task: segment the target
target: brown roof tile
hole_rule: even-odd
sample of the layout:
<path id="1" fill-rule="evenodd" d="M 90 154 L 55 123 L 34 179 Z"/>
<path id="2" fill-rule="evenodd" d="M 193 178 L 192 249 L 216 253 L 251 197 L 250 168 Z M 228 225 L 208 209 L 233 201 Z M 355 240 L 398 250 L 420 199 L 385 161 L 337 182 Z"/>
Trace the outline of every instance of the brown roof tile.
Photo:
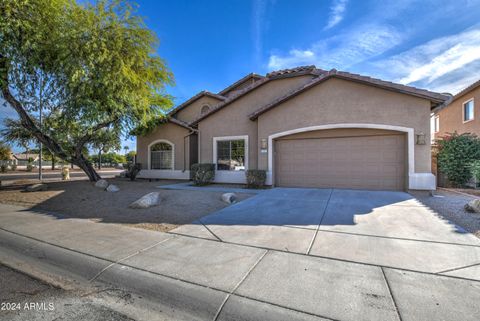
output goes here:
<path id="1" fill-rule="evenodd" d="M 168 115 L 172 115 L 179 111 L 183 109 L 195 101 L 204 96 L 209 96 L 217 99 L 221 101 L 226 99 L 226 97 L 213 93 L 204 90 L 191 97 L 191 98 L 172 109 L 168 114 Z"/>
<path id="2" fill-rule="evenodd" d="M 247 75 L 238 80 L 224 89 L 217 94 L 222 95 L 223 95 L 227 93 L 231 90 L 245 82 L 250 79 L 260 79 L 264 78 L 264 76 L 253 73 L 251 73 Z"/>

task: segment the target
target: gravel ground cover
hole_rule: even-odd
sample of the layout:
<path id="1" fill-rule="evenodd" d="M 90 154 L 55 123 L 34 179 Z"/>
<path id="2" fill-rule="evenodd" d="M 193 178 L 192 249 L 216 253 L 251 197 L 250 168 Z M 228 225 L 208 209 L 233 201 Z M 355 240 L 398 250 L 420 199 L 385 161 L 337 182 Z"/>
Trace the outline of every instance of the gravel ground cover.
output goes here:
<path id="1" fill-rule="evenodd" d="M 480 238 L 480 213 L 470 213 L 465 211 L 464 207 L 467 203 L 476 198 L 473 196 L 469 196 L 456 193 L 446 190 L 438 190 L 434 193 L 438 197 L 433 197 L 424 193 L 412 193 L 417 199 L 435 211 L 442 217 L 465 229 Z"/>
<path id="2" fill-rule="evenodd" d="M 189 223 L 199 218 L 228 206 L 227 204 L 221 201 L 222 192 L 173 190 L 164 190 L 156 187 L 160 185 L 176 183 L 170 180 L 149 181 L 145 180 L 131 181 L 127 179 L 115 178 L 107 181 L 118 186 L 121 190 L 113 194 L 94 187 L 93 183 L 86 181 L 54 182 L 47 183 L 48 187 L 47 191 L 24 193 L 25 184 L 16 184 L 0 188 L 0 203 L 5 203 L 23 206 L 33 210 L 56 212 L 68 217 L 89 219 L 100 222 L 125 224 L 136 227 L 153 230 L 168 231 L 181 225 Z M 160 205 L 146 209 L 129 209 L 128 205 L 149 192 L 159 192 L 161 199 Z M 251 196 L 251 194 L 236 194 L 239 202 Z"/>

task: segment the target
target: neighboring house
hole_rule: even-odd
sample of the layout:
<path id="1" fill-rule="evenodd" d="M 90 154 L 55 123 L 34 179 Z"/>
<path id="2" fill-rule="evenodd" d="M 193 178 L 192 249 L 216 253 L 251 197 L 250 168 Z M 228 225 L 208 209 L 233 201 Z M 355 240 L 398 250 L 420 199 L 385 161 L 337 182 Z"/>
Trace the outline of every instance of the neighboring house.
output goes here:
<path id="1" fill-rule="evenodd" d="M 153 132 L 143 137 L 137 137 L 137 160 L 144 165 L 139 177 L 154 178 L 189 178 L 189 167 L 195 162 L 216 164 L 215 182 L 244 183 L 246 169 L 262 169 L 267 171 L 267 184 L 276 186 L 297 187 L 325 187 L 394 190 L 416 189 L 435 190 L 435 178 L 431 171 L 430 132 L 430 117 L 432 109 L 444 103 L 449 97 L 441 94 L 336 70 L 326 71 L 310 66 L 271 72 L 265 76 L 250 74 L 218 93 L 201 92 L 171 111 L 167 122 L 158 126 Z"/>
<path id="2" fill-rule="evenodd" d="M 20 153 L 18 154 L 14 154 L 13 156 L 16 160 L 21 161 L 27 162 L 30 158 L 34 162 L 38 161 L 39 157 L 39 154 L 31 153 Z"/>
<path id="3" fill-rule="evenodd" d="M 460 133 L 472 133 L 480 136 L 480 80 L 479 80 L 466 88 L 454 96 L 453 96 L 451 100 L 435 109 L 432 124 L 433 130 L 435 138 L 439 139 L 447 134 L 455 132 Z"/>

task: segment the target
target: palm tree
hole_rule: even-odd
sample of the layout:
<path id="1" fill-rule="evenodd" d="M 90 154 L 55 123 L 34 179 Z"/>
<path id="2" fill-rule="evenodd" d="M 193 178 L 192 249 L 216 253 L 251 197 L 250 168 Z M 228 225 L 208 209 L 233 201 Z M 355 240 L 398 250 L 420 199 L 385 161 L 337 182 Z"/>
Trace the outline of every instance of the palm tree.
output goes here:
<path id="1" fill-rule="evenodd" d="M 124 146 L 125 153 L 125 157 L 127 155 L 129 148 L 128 146 Z"/>
<path id="2" fill-rule="evenodd" d="M 26 154 L 26 158 L 28 161 L 29 146 L 34 140 L 35 142 L 35 137 L 26 129 L 21 124 L 19 120 L 10 119 L 9 117 L 4 120 L 4 129 L 0 132 L 4 138 L 5 141 L 14 142 L 18 143 L 21 146 L 25 148 Z"/>

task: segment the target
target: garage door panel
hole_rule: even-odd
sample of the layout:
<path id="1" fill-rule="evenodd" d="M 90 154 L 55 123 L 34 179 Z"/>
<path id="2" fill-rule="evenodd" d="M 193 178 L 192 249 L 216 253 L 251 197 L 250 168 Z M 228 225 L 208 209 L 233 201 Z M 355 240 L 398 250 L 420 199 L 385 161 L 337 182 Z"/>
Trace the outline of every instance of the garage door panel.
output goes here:
<path id="1" fill-rule="evenodd" d="M 405 135 L 393 135 L 359 136 L 354 137 L 287 139 L 277 141 L 275 145 L 276 185 L 280 186 L 301 187 L 326 187 L 372 189 L 404 190 L 405 184 Z"/>

